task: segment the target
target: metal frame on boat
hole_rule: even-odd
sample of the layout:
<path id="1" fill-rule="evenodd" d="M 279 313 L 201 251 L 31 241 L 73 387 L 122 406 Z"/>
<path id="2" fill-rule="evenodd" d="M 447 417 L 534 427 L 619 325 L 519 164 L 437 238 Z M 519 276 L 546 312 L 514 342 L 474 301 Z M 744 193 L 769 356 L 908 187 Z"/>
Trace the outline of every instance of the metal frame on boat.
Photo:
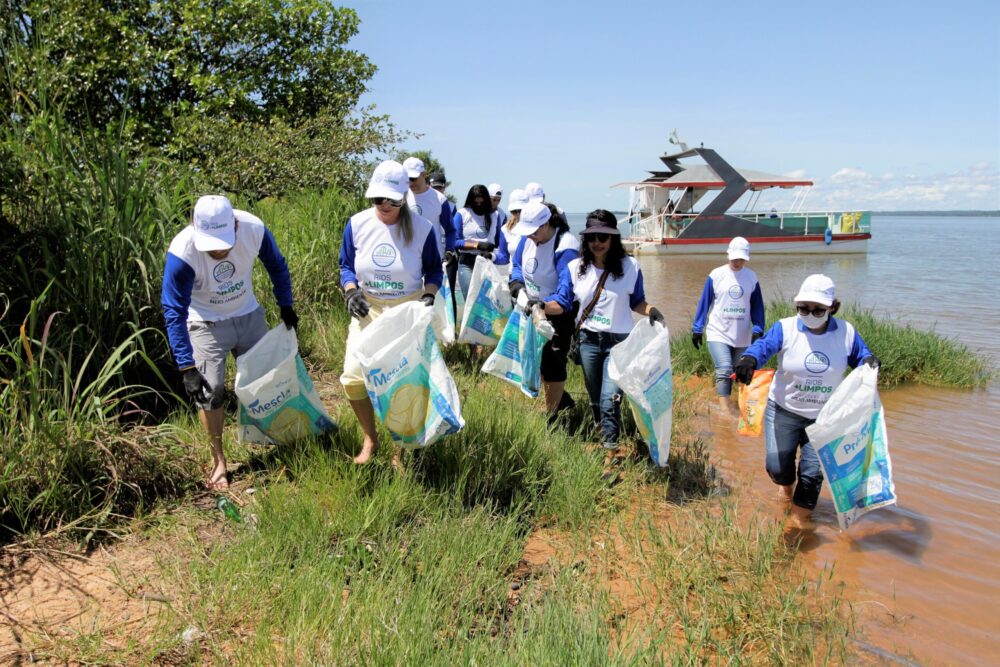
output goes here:
<path id="1" fill-rule="evenodd" d="M 871 234 L 870 211 L 840 211 L 806 212 L 802 209 L 812 181 L 732 167 L 713 150 L 702 147 L 689 149 L 681 142 L 681 152 L 660 156 L 668 170 L 650 172 L 651 176 L 643 181 L 619 183 L 611 187 L 628 187 L 630 191 L 630 211 L 623 223 L 628 223 L 629 235 L 622 240 L 632 252 L 638 254 L 716 254 L 724 252 L 733 236 L 743 236 L 750 240 L 754 254 L 829 254 L 865 253 Z M 772 188 L 805 188 L 797 193 L 789 212 L 753 212 L 761 193 Z M 749 191 L 750 197 L 743 212 L 732 214 L 728 210 Z M 719 193 L 697 211 L 696 207 L 709 192 Z M 699 157 L 705 164 L 681 164 L 680 159 Z"/>

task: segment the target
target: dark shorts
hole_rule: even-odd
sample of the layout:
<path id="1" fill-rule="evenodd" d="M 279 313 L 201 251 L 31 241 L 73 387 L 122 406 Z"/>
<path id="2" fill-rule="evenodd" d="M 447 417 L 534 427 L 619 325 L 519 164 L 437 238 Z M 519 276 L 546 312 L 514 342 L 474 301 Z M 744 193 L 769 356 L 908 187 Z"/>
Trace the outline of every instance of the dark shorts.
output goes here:
<path id="1" fill-rule="evenodd" d="M 575 317 L 573 313 L 565 313 L 558 316 L 552 316 L 548 318 L 555 330 L 555 334 L 551 340 L 544 345 L 542 352 L 540 366 L 541 376 L 545 382 L 564 382 L 567 377 L 566 366 L 569 347 L 575 328 Z"/>

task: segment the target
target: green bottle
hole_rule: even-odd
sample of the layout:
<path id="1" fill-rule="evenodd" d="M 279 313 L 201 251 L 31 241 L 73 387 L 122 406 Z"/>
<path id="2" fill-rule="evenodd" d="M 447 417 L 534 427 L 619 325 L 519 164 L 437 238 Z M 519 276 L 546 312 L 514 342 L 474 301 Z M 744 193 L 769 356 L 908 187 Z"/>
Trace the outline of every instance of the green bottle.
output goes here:
<path id="1" fill-rule="evenodd" d="M 216 498 L 216 507 L 228 518 L 237 522 L 241 522 L 242 519 L 238 509 L 235 504 L 230 501 L 226 496 L 221 495 Z"/>

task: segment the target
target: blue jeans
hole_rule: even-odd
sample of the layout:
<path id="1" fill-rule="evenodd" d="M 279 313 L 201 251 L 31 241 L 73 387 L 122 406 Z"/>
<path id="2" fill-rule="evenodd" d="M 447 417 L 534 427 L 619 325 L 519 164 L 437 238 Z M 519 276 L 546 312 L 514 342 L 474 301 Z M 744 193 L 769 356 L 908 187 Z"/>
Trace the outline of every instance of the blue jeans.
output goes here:
<path id="1" fill-rule="evenodd" d="M 708 350 L 714 362 L 716 373 L 716 392 L 718 396 L 730 396 L 732 388 L 732 375 L 735 361 L 741 356 L 746 349 L 745 347 L 732 347 L 725 343 L 716 341 L 707 341 Z"/>
<path id="2" fill-rule="evenodd" d="M 581 330 L 579 334 L 579 349 L 583 374 L 593 416 L 601 431 L 603 447 L 612 448 L 617 446 L 621 428 L 621 405 L 623 394 L 616 384 L 607 377 L 607 369 L 610 351 L 612 347 L 626 338 L 628 334 L 621 334 Z"/>
<path id="3" fill-rule="evenodd" d="M 766 449 L 765 468 L 771 479 L 777 484 L 785 486 L 796 483 L 796 454 L 799 453 L 797 480 L 792 500 L 795 505 L 811 510 L 815 508 L 820 492 L 823 480 L 822 471 L 816 451 L 809 441 L 805 428 L 816 421 L 798 415 L 783 408 L 769 400 L 766 407 L 764 429 Z M 801 453 L 797 452 L 801 446 Z"/>
<path id="4" fill-rule="evenodd" d="M 458 269 L 458 280 L 461 291 L 464 298 L 468 299 L 468 292 L 472 274 L 473 272 L 473 267 L 463 264 L 459 264 Z"/>

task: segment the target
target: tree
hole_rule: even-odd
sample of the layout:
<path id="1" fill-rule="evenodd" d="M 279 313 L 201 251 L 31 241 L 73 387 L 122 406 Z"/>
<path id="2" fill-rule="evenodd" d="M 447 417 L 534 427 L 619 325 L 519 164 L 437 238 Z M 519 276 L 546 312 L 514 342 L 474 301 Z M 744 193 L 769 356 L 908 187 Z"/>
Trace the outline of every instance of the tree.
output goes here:
<path id="1" fill-rule="evenodd" d="M 416 157 L 422 161 L 428 174 L 432 174 L 436 172 L 446 173 L 444 166 L 437 159 L 433 157 L 431 150 L 405 151 L 397 151 L 395 159 L 401 163 L 408 157 Z M 455 195 L 449 193 L 446 196 L 448 200 L 454 204 L 456 201 Z"/>

